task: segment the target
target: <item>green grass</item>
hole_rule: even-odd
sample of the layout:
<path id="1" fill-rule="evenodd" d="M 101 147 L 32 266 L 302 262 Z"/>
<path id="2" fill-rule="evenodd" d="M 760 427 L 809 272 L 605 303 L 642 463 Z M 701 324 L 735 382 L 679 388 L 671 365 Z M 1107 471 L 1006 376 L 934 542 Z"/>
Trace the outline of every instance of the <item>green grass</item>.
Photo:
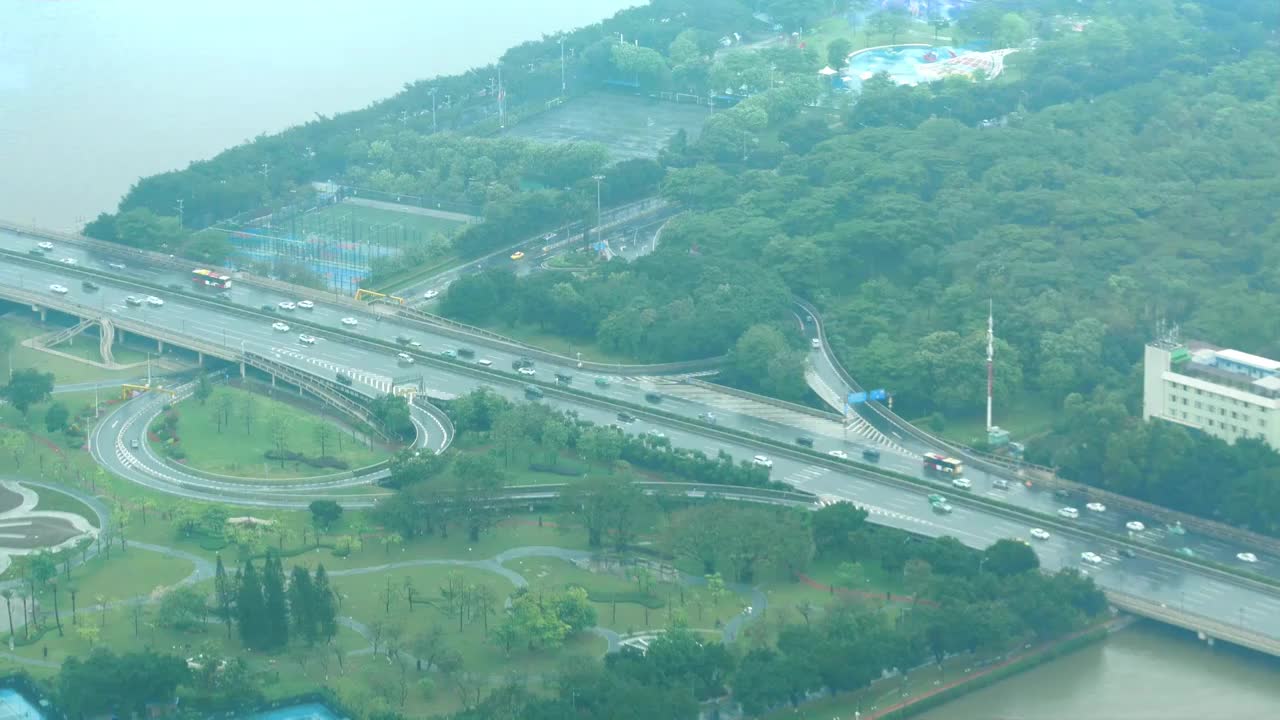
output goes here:
<path id="1" fill-rule="evenodd" d="M 93 557 L 87 563 L 72 569 L 72 582 L 79 588 L 78 605 L 85 606 L 97 603 L 99 595 L 109 602 L 150 595 L 163 588 L 171 588 L 189 575 L 195 567 L 189 560 L 171 557 L 152 551 L 134 547 L 130 547 L 122 554 L 117 543 L 112 550 L 110 559 L 105 560 L 100 556 Z"/>
<path id="2" fill-rule="evenodd" d="M 408 212 L 401 212 L 346 203 L 342 203 L 325 207 L 307 215 L 307 229 L 314 232 L 319 229 L 312 226 L 313 222 L 325 222 L 336 231 L 345 223 L 355 222 L 358 233 L 369 233 L 371 227 L 389 227 L 400 226 L 414 233 L 420 233 L 424 241 L 436 232 L 448 236 L 465 225 L 457 221 Z M 371 236 L 375 240 L 378 236 L 375 231 Z"/>
<path id="3" fill-rule="evenodd" d="M 53 350 L 86 360 L 101 363 L 102 359 L 97 337 L 88 335 L 81 335 L 53 347 Z M 127 365 L 146 362 L 148 354 L 140 350 L 117 343 L 112 349 L 112 355 L 115 363 L 121 365 Z M 130 370 L 137 377 L 140 373 L 139 369 L 135 368 Z M 145 374 L 145 369 L 141 369 L 141 374 Z"/>
<path id="4" fill-rule="evenodd" d="M 74 497 L 65 493 L 50 490 L 42 488 L 29 488 L 38 493 L 36 511 L 47 511 L 71 513 L 83 517 L 94 527 L 99 527 L 98 517 L 86 504 Z"/>
<path id="5" fill-rule="evenodd" d="M 715 603 L 704 593 L 692 588 L 681 589 L 674 581 L 663 582 L 655 574 L 650 588 L 645 595 L 652 599 L 649 603 L 598 601 L 602 597 L 642 597 L 637 580 L 615 566 L 609 570 L 588 570 L 563 560 L 553 558 L 533 557 L 509 561 L 505 566 L 519 573 L 529 581 L 531 590 L 559 591 L 575 585 L 586 589 L 597 612 L 597 624 L 624 634 L 666 628 L 672 623 L 667 608 L 668 601 L 672 612 L 682 611 L 694 628 L 713 628 L 738 614 L 746 603 L 746 599 L 731 592 Z"/>
<path id="6" fill-rule="evenodd" d="M 642 361 L 601 349 L 594 340 L 570 339 L 547 333 L 528 325 L 490 324 L 487 329 L 548 351 L 569 357 L 576 357 L 579 352 L 583 361 L 602 363 L 633 364 Z"/>
<path id="7" fill-rule="evenodd" d="M 15 315 L 0 318 L 0 326 L 14 337 L 15 343 L 9 355 L 0 355 L 0 364 L 3 368 L 3 377 L 7 378 L 11 370 L 34 368 L 43 372 L 53 372 L 56 384 L 66 384 L 86 382 L 97 380 L 125 380 L 139 377 L 139 369 L 108 370 L 20 345 L 21 341 L 56 330 L 54 326 L 42 326 L 27 318 Z M 76 346 L 96 349 L 96 343 L 78 337 Z"/>
<path id="8" fill-rule="evenodd" d="M 340 470 L 312 467 L 294 462 L 266 462 L 264 453 L 276 447 L 271 434 L 272 416 L 278 417 L 287 432 L 287 449 L 318 457 L 322 450 L 314 434 L 316 427 L 326 420 L 317 420 L 312 413 L 292 405 L 235 388 L 217 387 L 210 398 L 203 404 L 193 398 L 176 406 L 180 418 L 177 431 L 189 465 L 209 471 L 231 475 L 281 479 L 330 474 Z M 326 454 L 343 459 L 353 469 L 376 463 L 386 458 L 388 452 L 377 447 L 372 450 L 345 436 L 339 449 L 339 437 L 344 434 L 341 428 L 334 426 L 325 448 Z M 232 401 L 229 425 L 219 430 L 216 418 L 221 397 L 230 397 Z M 255 408 L 252 423 L 246 426 L 244 409 L 246 398 L 251 398 Z"/>
<path id="9" fill-rule="evenodd" d="M 1024 395 L 1003 408 L 997 407 L 994 416 L 995 424 L 1009 432 L 1013 441 L 1021 442 L 1049 431 L 1055 419 L 1057 404 L 1040 396 Z M 970 446 L 980 446 L 986 443 L 985 415 L 974 415 L 968 417 L 946 418 L 945 424 L 938 434 L 947 439 Z M 927 421 L 921 421 L 926 428 L 933 429 Z"/>

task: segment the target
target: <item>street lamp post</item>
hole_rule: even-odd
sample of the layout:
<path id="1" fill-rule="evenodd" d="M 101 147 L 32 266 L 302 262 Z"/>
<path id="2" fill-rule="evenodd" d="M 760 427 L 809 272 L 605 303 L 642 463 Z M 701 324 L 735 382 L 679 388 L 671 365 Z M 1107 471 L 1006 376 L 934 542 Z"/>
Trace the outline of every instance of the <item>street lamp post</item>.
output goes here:
<path id="1" fill-rule="evenodd" d="M 597 221 L 596 225 L 597 241 L 598 243 L 602 237 L 601 218 L 601 184 L 605 177 L 605 176 L 599 174 L 592 176 L 597 184 Z"/>
<path id="2" fill-rule="evenodd" d="M 561 97 L 565 97 L 566 91 L 565 66 L 564 39 L 563 37 L 559 39 L 560 51 L 561 77 Z"/>
<path id="3" fill-rule="evenodd" d="M 437 131 L 436 108 L 436 101 L 438 89 L 434 87 L 430 89 L 430 94 L 432 101 L 432 113 L 433 133 Z"/>

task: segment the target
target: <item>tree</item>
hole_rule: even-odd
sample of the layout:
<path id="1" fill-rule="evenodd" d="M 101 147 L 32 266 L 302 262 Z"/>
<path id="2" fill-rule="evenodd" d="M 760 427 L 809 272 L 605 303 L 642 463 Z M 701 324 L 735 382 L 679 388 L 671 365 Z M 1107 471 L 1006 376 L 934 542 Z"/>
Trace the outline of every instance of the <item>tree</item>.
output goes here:
<path id="1" fill-rule="evenodd" d="M 1038 555 L 1031 547 L 1018 540 L 1001 539 L 990 546 L 983 552 L 982 566 L 988 571 L 1001 576 L 1014 575 L 1038 570 L 1040 566 Z"/>
<path id="2" fill-rule="evenodd" d="M 201 372 L 197 378 L 196 387 L 194 391 L 194 397 L 199 401 L 202 406 L 206 404 L 213 392 L 213 386 L 207 372 Z"/>
<path id="3" fill-rule="evenodd" d="M 59 402 L 55 402 L 49 406 L 46 412 L 44 420 L 46 429 L 51 433 L 62 431 L 66 428 L 70 414 L 66 406 Z"/>
<path id="4" fill-rule="evenodd" d="M 913 606 L 918 603 L 920 594 L 929 586 L 933 576 L 933 569 L 927 561 L 918 558 L 914 558 L 906 562 L 903 571 L 903 578 L 904 586 L 912 596 Z"/>
<path id="5" fill-rule="evenodd" d="M 580 587 L 575 586 L 566 589 L 563 593 L 556 596 L 551 600 L 557 618 L 567 626 L 570 634 L 580 632 L 595 626 L 597 619 L 596 609 L 590 603 L 586 590 Z"/>
<path id="6" fill-rule="evenodd" d="M 322 420 L 313 424 L 312 434 L 314 439 L 318 446 L 319 454 L 322 457 L 327 456 L 327 448 L 333 434 L 333 429 L 329 423 Z"/>
<path id="7" fill-rule="evenodd" d="M 265 649 L 277 649 L 288 645 L 290 626 L 284 574 L 279 555 L 273 550 L 268 550 L 262 575 L 262 582 L 266 630 Z"/>
<path id="8" fill-rule="evenodd" d="M 315 500 L 310 503 L 309 508 L 312 515 L 312 522 L 318 528 L 328 531 L 336 524 L 343 514 L 343 509 L 336 501 L 328 500 Z"/>
<path id="9" fill-rule="evenodd" d="M 812 522 L 813 541 L 818 555 L 824 557 L 847 557 L 852 553 L 853 537 L 865 524 L 868 515 L 866 511 L 849 502 L 839 502 L 822 507 L 813 513 Z"/>
<path id="10" fill-rule="evenodd" d="M 320 635 L 316 615 L 316 599 L 314 585 L 310 574 L 304 566 L 296 565 L 292 568 L 288 590 L 289 612 L 296 635 L 304 640 L 307 645 L 313 645 Z"/>
<path id="11" fill-rule="evenodd" d="M 8 384 L 0 389 L 0 395 L 6 399 L 21 413 L 25 415 L 31 406 L 47 400 L 51 395 L 54 385 L 54 375 L 50 373 L 42 373 L 33 369 L 20 369 L 13 372 Z"/>
<path id="12" fill-rule="evenodd" d="M 215 400 L 215 420 L 217 433 L 221 433 L 223 429 L 229 426 L 234 403 L 234 399 L 232 394 L 228 392 L 223 392 L 218 394 Z"/>
<path id="13" fill-rule="evenodd" d="M 215 598 L 217 613 L 226 625 L 228 637 L 230 637 L 234 615 L 232 607 L 236 591 L 225 570 L 220 553 L 215 556 L 215 575 L 214 580 Z"/>
<path id="14" fill-rule="evenodd" d="M 237 597 L 236 601 L 237 623 L 241 641 L 247 648 L 262 649 L 270 646 L 267 624 L 269 620 L 267 616 L 262 582 L 251 560 L 246 560 L 239 573 L 237 584 Z"/>
<path id="15" fill-rule="evenodd" d="M 319 637 L 324 638 L 326 642 L 331 641 L 337 631 L 337 598 L 334 591 L 330 585 L 327 574 L 322 564 L 317 566 L 313 578 L 314 600 L 313 611 Z"/>
<path id="16" fill-rule="evenodd" d="M 10 633 L 10 642 L 13 643 L 14 633 L 14 627 L 12 623 L 12 610 L 11 603 L 14 592 L 10 589 L 6 588 L 0 591 L 0 597 L 4 598 L 8 620 L 8 626 Z"/>
<path id="17" fill-rule="evenodd" d="M 267 429 L 282 469 L 288 457 L 290 429 L 283 414 L 278 412 L 272 412 L 267 419 Z"/>
<path id="18" fill-rule="evenodd" d="M 840 37 L 831 41 L 827 48 L 827 65 L 834 69 L 839 70 L 847 64 L 847 59 L 852 50 L 852 42 L 846 38 Z"/>
<path id="19" fill-rule="evenodd" d="M 155 617 L 157 625 L 182 632 L 190 632 L 204 629 L 206 616 L 208 608 L 205 595 L 191 587 L 179 587 L 169 591 L 162 596 Z"/>
<path id="20" fill-rule="evenodd" d="M 63 663 L 57 678 L 58 696 L 65 711 L 72 717 L 94 716 L 114 710 L 124 717 L 134 716 L 145 717 L 147 703 L 174 697 L 178 686 L 189 680 L 190 674 L 185 661 L 175 656 L 158 654 L 151 651 L 133 652 L 118 656 L 108 650 L 99 648 L 91 651 L 85 659 L 70 657 Z"/>

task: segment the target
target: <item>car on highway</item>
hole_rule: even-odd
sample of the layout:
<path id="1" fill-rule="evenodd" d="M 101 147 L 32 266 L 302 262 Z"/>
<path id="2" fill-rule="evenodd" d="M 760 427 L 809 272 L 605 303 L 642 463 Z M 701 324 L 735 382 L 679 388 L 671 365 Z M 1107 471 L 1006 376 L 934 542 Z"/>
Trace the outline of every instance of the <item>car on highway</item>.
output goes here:
<path id="1" fill-rule="evenodd" d="M 572 376 L 567 374 L 561 373 L 556 373 L 554 377 L 557 383 L 563 385 L 568 385 L 572 383 Z"/>
<path id="2" fill-rule="evenodd" d="M 1086 551 L 1081 553 L 1081 560 L 1087 563 L 1097 565 L 1102 563 L 1102 557 L 1093 552 Z"/>
<path id="3" fill-rule="evenodd" d="M 1134 520 L 1136 521 L 1130 521 L 1126 523 L 1126 529 L 1132 532 L 1141 532 L 1145 530 L 1145 526 L 1144 523 Z"/>
<path id="4" fill-rule="evenodd" d="M 520 357 L 512 362 L 511 366 L 513 370 L 518 370 L 525 367 L 533 367 L 535 363 L 533 360 L 527 357 Z"/>
<path id="5" fill-rule="evenodd" d="M 159 307 L 164 305 L 164 300 L 156 296 L 147 296 L 146 301 L 148 305 L 155 307 Z"/>
<path id="6" fill-rule="evenodd" d="M 408 354 L 403 352 L 396 355 L 397 359 L 399 363 L 406 364 L 414 364 L 414 358 Z"/>
<path id="7" fill-rule="evenodd" d="M 1136 558 L 1136 552 L 1128 547 L 1124 547 L 1119 549 L 1118 551 L 1121 557 L 1128 559 Z"/>
<path id="8" fill-rule="evenodd" d="M 543 242 L 548 241 L 555 239 L 557 237 L 557 233 L 553 232 L 550 232 L 543 235 L 542 238 Z"/>
<path id="9" fill-rule="evenodd" d="M 315 305 L 314 301 L 307 300 L 303 300 L 296 303 L 298 308 L 306 310 L 310 310 L 314 309 Z"/>
<path id="10" fill-rule="evenodd" d="M 1079 511 L 1073 507 L 1062 507 L 1056 513 L 1061 517 L 1069 519 L 1075 519 L 1079 517 Z"/>
<path id="11" fill-rule="evenodd" d="M 1241 552 L 1236 555 L 1237 559 L 1243 562 L 1250 563 L 1256 563 L 1258 560 L 1257 556 L 1253 553 L 1249 552 Z"/>
<path id="12" fill-rule="evenodd" d="M 124 263 L 116 262 L 108 263 L 108 267 L 112 269 L 122 271 L 126 269 L 126 265 Z"/>
<path id="13" fill-rule="evenodd" d="M 96 283 L 90 280 L 83 280 L 82 283 L 82 289 L 86 291 L 93 292 L 99 290 L 100 286 Z"/>
<path id="14" fill-rule="evenodd" d="M 79 263 L 76 259 L 69 257 L 65 257 L 61 259 L 60 258 L 59 262 L 66 265 L 71 266 L 77 265 Z"/>
<path id="15" fill-rule="evenodd" d="M 814 349 L 821 349 L 821 341 L 817 338 L 813 338 L 811 341 L 811 347 Z"/>
<path id="16" fill-rule="evenodd" d="M 1049 540 L 1051 536 L 1049 532 L 1041 528 L 1032 528 L 1029 533 L 1031 537 L 1037 540 L 1045 541 Z"/>
<path id="17" fill-rule="evenodd" d="M 299 342 L 305 345 L 314 345 L 317 341 L 317 337 L 307 334 L 299 334 Z"/>
<path id="18" fill-rule="evenodd" d="M 272 323 L 272 327 L 274 331 L 286 333 L 290 331 L 290 326 L 283 322 L 277 321 Z"/>
<path id="19" fill-rule="evenodd" d="M 37 248 L 44 251 L 50 251 L 54 249 L 54 246 L 51 242 L 46 241 L 38 243 Z"/>
<path id="20" fill-rule="evenodd" d="M 755 455 L 752 461 L 753 465 L 766 468 L 773 468 L 773 461 L 765 455 Z"/>
<path id="21" fill-rule="evenodd" d="M 665 439 L 666 437 L 664 433 L 656 428 L 653 428 L 647 431 L 647 435 L 656 439 Z"/>
<path id="22" fill-rule="evenodd" d="M 610 381 L 606 378 L 602 377 L 598 377 L 594 379 L 594 384 L 598 387 L 603 387 L 601 388 L 609 387 Z"/>
<path id="23" fill-rule="evenodd" d="M 408 346 L 413 342 L 412 338 L 406 335 L 401 334 L 395 337 L 395 342 L 402 346 Z"/>
<path id="24" fill-rule="evenodd" d="M 1181 547 L 1176 551 L 1178 554 L 1188 558 L 1195 558 L 1195 552 L 1191 548 L 1187 547 Z"/>
<path id="25" fill-rule="evenodd" d="M 423 298 L 429 300 L 434 299 L 439 296 L 439 291 L 432 289 L 425 292 Z"/>
<path id="26" fill-rule="evenodd" d="M 848 460 L 848 454 L 842 450 L 836 449 L 834 450 L 830 450 L 827 454 L 832 457 L 842 460 Z"/>
<path id="27" fill-rule="evenodd" d="M 138 449 L 139 447 L 139 442 L 137 439 L 133 439 L 130 441 L 130 445 L 131 449 Z"/>
<path id="28" fill-rule="evenodd" d="M 1091 502 L 1086 504 L 1087 509 L 1093 512 L 1105 512 L 1107 508 L 1105 504 L 1098 502 Z"/>
<path id="29" fill-rule="evenodd" d="M 942 514 L 949 514 L 953 512 L 953 506 L 945 502 L 940 502 L 938 503 L 931 503 L 931 508 L 935 513 Z"/>
<path id="30" fill-rule="evenodd" d="M 813 448 L 814 444 L 814 439 L 810 437 L 806 436 L 800 436 L 795 439 L 796 444 L 805 447 L 809 448 Z"/>
<path id="31" fill-rule="evenodd" d="M 717 416 L 713 413 L 708 411 L 709 412 L 700 413 L 698 417 L 700 421 L 701 420 L 709 424 L 713 425 L 717 424 L 718 420 Z"/>
<path id="32" fill-rule="evenodd" d="M 288 301 L 280 301 L 277 306 L 280 310 L 287 311 L 291 311 L 295 310 L 297 306 L 294 302 Z"/>
<path id="33" fill-rule="evenodd" d="M 518 261 L 524 258 L 525 254 L 521 251 L 517 251 L 511 255 L 510 259 L 514 261 Z"/>
<path id="34" fill-rule="evenodd" d="M 536 371 L 533 367 L 520 367 L 517 372 L 522 375 L 530 377 L 536 375 Z"/>
<path id="35" fill-rule="evenodd" d="M 940 503 L 944 503 L 947 501 L 946 497 L 936 493 L 931 493 L 927 498 L 930 504 Z"/>
<path id="36" fill-rule="evenodd" d="M 483 367 L 487 368 L 493 366 L 493 361 L 490 359 L 484 358 L 486 359 L 481 359 L 477 361 L 477 364 Z"/>
<path id="37" fill-rule="evenodd" d="M 475 357 L 475 351 L 468 347 L 458 347 L 456 350 L 458 356 L 460 357 L 469 359 Z"/>
<path id="38" fill-rule="evenodd" d="M 656 392 L 647 392 L 644 397 L 646 401 L 657 404 L 661 402 L 663 397 L 660 393 Z"/>
<path id="39" fill-rule="evenodd" d="M 50 291 L 56 294 L 65 294 L 69 292 L 68 287 L 58 284 L 52 284 L 48 287 Z"/>
<path id="40" fill-rule="evenodd" d="M 343 317 L 341 323 L 345 326 L 352 327 L 357 326 L 359 322 L 357 318 L 351 317 Z"/>
<path id="41" fill-rule="evenodd" d="M 143 303 L 143 299 L 139 298 L 135 296 L 127 296 L 125 299 L 126 304 L 130 306 L 139 306 Z"/>
<path id="42" fill-rule="evenodd" d="M 1008 480 L 1001 478 L 997 478 L 992 481 L 992 485 L 993 489 L 1006 490 L 1010 487 Z"/>
<path id="43" fill-rule="evenodd" d="M 881 455 L 880 451 L 874 448 L 864 448 L 861 453 L 863 458 L 871 462 L 879 462 Z"/>
<path id="44" fill-rule="evenodd" d="M 619 412 L 616 416 L 619 422 L 626 423 L 631 423 L 635 421 L 636 417 L 626 412 Z"/>
<path id="45" fill-rule="evenodd" d="M 525 395 L 530 398 L 537 399 L 543 398 L 544 394 L 542 390 L 536 386 L 532 385 L 526 385 L 524 389 Z"/>
<path id="46" fill-rule="evenodd" d="M 968 490 L 972 490 L 972 482 L 967 478 L 959 477 L 961 478 L 955 478 L 951 481 L 951 485 L 957 489 Z"/>

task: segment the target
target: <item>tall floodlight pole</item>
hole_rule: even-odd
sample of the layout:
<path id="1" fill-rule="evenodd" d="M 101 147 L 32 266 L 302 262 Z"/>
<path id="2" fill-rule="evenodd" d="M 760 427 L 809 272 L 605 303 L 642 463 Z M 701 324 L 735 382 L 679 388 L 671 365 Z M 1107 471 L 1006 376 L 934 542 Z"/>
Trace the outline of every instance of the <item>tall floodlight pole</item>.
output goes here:
<path id="1" fill-rule="evenodd" d="M 432 100 L 432 111 L 433 133 L 437 131 L 436 108 L 436 100 L 438 88 L 433 87 L 430 91 L 430 95 Z"/>
<path id="2" fill-rule="evenodd" d="M 993 311 L 993 301 L 989 300 L 989 312 L 987 334 L 987 392 L 986 415 L 986 426 L 989 431 L 992 427 L 992 404 L 994 369 L 994 334 Z"/>
<path id="3" fill-rule="evenodd" d="M 184 227 L 184 218 L 183 220 L 184 212 L 184 199 L 180 198 L 176 201 L 177 203 L 177 208 L 179 219 L 180 228 Z"/>
<path id="4" fill-rule="evenodd" d="M 561 95 L 563 98 L 566 94 L 565 63 L 564 39 L 563 37 L 559 40 L 560 50 L 561 78 Z"/>
<path id="5" fill-rule="evenodd" d="M 497 97 L 500 128 L 505 129 L 505 108 L 504 106 L 505 94 L 502 83 L 501 64 L 497 64 Z"/>
<path id="6" fill-rule="evenodd" d="M 597 222 L 596 224 L 597 240 L 598 243 L 602 238 L 601 217 L 601 184 L 605 176 L 597 174 L 592 177 L 597 182 Z"/>

